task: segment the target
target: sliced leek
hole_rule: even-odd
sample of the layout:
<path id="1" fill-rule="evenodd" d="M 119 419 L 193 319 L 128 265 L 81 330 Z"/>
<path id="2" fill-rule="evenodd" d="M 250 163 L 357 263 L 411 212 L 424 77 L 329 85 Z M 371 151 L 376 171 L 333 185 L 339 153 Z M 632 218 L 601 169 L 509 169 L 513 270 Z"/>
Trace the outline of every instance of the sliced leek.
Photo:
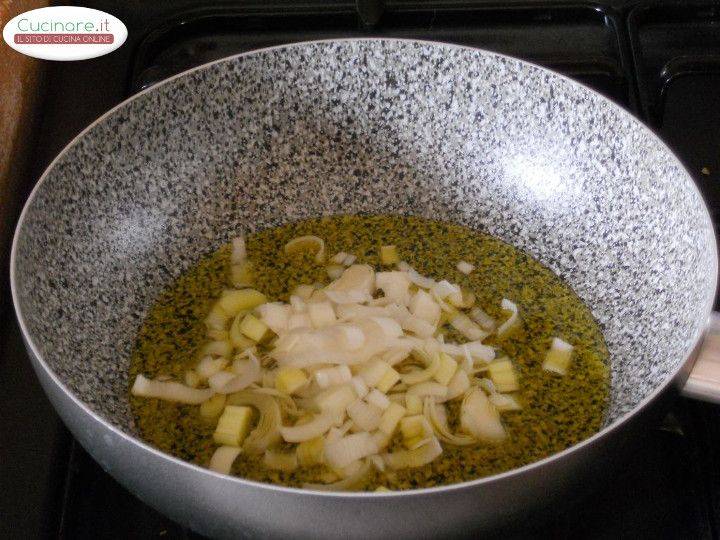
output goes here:
<path id="1" fill-rule="evenodd" d="M 243 459 L 243 454 L 254 455 L 267 469 L 289 473 L 301 468 L 317 467 L 320 484 L 306 484 L 314 489 L 358 489 L 374 473 L 390 479 L 394 470 L 423 466 L 440 456 L 444 445 L 466 446 L 484 441 L 499 441 L 507 436 L 499 414 L 520 410 L 520 382 L 510 358 L 495 359 L 496 348 L 482 342 L 494 332 L 503 340 L 520 324 L 518 306 L 506 298 L 500 305 L 507 318 L 500 326 L 476 304 L 476 294 L 450 281 L 423 276 L 400 260 L 395 246 L 382 246 L 379 252 L 384 271 L 356 262 L 356 256 L 340 250 L 328 262 L 329 284 L 308 283 L 295 286 L 287 302 L 269 302 L 262 292 L 251 287 L 251 281 L 263 282 L 247 255 L 244 238 L 233 241 L 230 270 L 233 289 L 224 290 L 205 317 L 206 341 L 197 351 L 197 364 L 183 371 L 185 384 L 166 379 L 151 380 L 138 375 L 132 389 L 132 394 L 198 405 L 201 418 L 216 425 L 212 438 L 219 446 L 209 464 L 214 471 L 230 473 L 235 459 Z M 318 264 L 326 264 L 325 242 L 317 236 L 302 236 L 284 245 L 287 256 L 310 252 Z M 555 337 L 542 368 L 560 374 L 566 373 L 571 360 L 572 346 Z M 456 268 L 465 275 L 475 270 L 473 265 L 461 260 Z M 448 422 L 448 414 L 459 415 Z"/>
<path id="2" fill-rule="evenodd" d="M 325 242 L 317 236 L 308 235 L 295 238 L 286 244 L 284 247 L 285 254 L 291 256 L 305 252 L 310 252 L 314 253 L 314 259 L 316 263 L 321 264 L 325 261 Z"/>
<path id="3" fill-rule="evenodd" d="M 559 338 L 553 338 L 551 346 L 546 355 L 543 365 L 544 370 L 556 373 L 560 375 L 565 375 L 570 365 L 574 347 L 568 343 Z"/>

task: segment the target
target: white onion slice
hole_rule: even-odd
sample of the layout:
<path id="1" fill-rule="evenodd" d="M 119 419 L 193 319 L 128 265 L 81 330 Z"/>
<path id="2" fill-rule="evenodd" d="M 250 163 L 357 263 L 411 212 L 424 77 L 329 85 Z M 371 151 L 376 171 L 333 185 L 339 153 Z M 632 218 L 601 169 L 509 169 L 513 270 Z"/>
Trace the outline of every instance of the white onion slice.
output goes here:
<path id="1" fill-rule="evenodd" d="M 227 371 L 219 371 L 208 378 L 208 385 L 217 393 L 223 393 L 219 391 L 230 381 L 236 377 L 234 373 Z"/>
<path id="2" fill-rule="evenodd" d="M 466 338 L 475 341 L 480 341 L 488 336 L 489 334 L 481 328 L 466 315 L 461 312 L 451 319 L 450 324 Z"/>
<path id="3" fill-rule="evenodd" d="M 293 443 L 297 443 L 307 441 L 325 434 L 331 428 L 335 422 L 335 415 L 327 412 L 316 416 L 310 421 L 302 425 L 289 427 L 280 427 L 280 433 L 285 441 Z"/>
<path id="4" fill-rule="evenodd" d="M 266 303 L 257 308 L 261 319 L 274 333 L 279 334 L 286 331 L 288 328 L 288 320 L 291 314 L 291 307 L 280 303 Z"/>
<path id="5" fill-rule="evenodd" d="M 222 474 L 229 474 L 234 462 L 242 451 L 242 449 L 238 447 L 228 446 L 221 446 L 215 450 L 210 460 L 209 469 Z"/>
<path id="6" fill-rule="evenodd" d="M 344 438 L 325 444 L 325 460 L 332 468 L 342 468 L 357 460 L 378 453 L 378 448 L 371 434 L 367 432 L 361 432 L 342 437 Z"/>
<path id="7" fill-rule="evenodd" d="M 136 396 L 163 399 L 163 400 L 189 404 L 200 404 L 212 397 L 216 393 L 211 389 L 199 389 L 186 386 L 178 382 L 159 381 L 148 379 L 142 375 L 138 375 L 130 392 Z"/>
<path id="8" fill-rule="evenodd" d="M 461 427 L 468 433 L 481 440 L 492 441 L 499 441 L 505 438 L 506 434 L 498 413 L 482 390 L 475 388 L 468 392 L 463 400 L 461 407 Z"/>
<path id="9" fill-rule="evenodd" d="M 336 367 L 320 369 L 314 373 L 314 377 L 317 383 L 320 388 L 327 388 L 330 386 L 342 384 L 349 382 L 352 378 L 352 374 L 346 365 Z"/>
<path id="10" fill-rule="evenodd" d="M 485 330 L 489 332 L 494 331 L 497 325 L 495 320 L 491 317 L 483 310 L 479 307 L 475 306 L 470 312 L 470 317 L 476 322 Z"/>
<path id="11" fill-rule="evenodd" d="M 503 297 L 501 304 L 502 309 L 511 313 L 510 317 L 502 324 L 498 327 L 497 332 L 497 336 L 502 336 L 510 330 L 517 322 L 519 317 L 517 305 L 511 301 Z"/>
<path id="12" fill-rule="evenodd" d="M 261 375 L 261 366 L 257 357 L 253 354 L 251 350 L 247 350 L 248 360 L 246 368 L 242 374 L 233 376 L 233 377 L 222 382 L 216 390 L 218 393 L 227 394 L 237 392 L 246 388 L 251 384 L 259 379 Z"/>
<path id="13" fill-rule="evenodd" d="M 387 396 L 383 393 L 376 389 L 372 389 L 366 397 L 366 401 L 370 404 L 374 405 L 380 409 L 384 410 L 388 408 L 390 404 L 390 401 Z"/>
<path id="14" fill-rule="evenodd" d="M 397 469 L 419 467 L 429 463 L 442 454 L 442 448 L 439 442 L 436 438 L 432 438 L 429 442 L 422 446 L 413 450 L 402 450 L 387 454 L 382 456 L 387 466 L 391 469 Z"/>
<path id="15" fill-rule="evenodd" d="M 436 327 L 427 321 L 415 316 L 409 316 L 402 323 L 402 328 L 422 338 L 426 338 L 431 336 L 436 332 Z"/>
<path id="16" fill-rule="evenodd" d="M 372 404 L 368 403 L 358 398 L 347 406 L 347 414 L 353 421 L 357 427 L 364 431 L 372 431 L 376 429 L 380 423 L 382 415 L 382 409 Z"/>
<path id="17" fill-rule="evenodd" d="M 409 305 L 410 311 L 415 317 L 422 319 L 434 326 L 437 326 L 441 315 L 441 309 L 438 303 L 433 300 L 432 296 L 420 288 L 413 296 Z"/>
<path id="18" fill-rule="evenodd" d="M 339 264 L 337 265 L 343 264 L 343 263 L 348 255 L 347 253 L 340 251 L 342 252 L 339 252 L 331 258 L 331 261 L 335 264 Z"/>
<path id="19" fill-rule="evenodd" d="M 247 258 L 246 245 L 245 240 L 243 236 L 238 236 L 232 240 L 231 264 L 235 265 L 244 262 Z"/>
<path id="20" fill-rule="evenodd" d="M 449 296 L 453 294 L 462 293 L 458 286 L 451 283 L 446 280 L 442 280 L 439 282 L 435 283 L 431 290 L 432 295 L 438 299 L 443 300 Z"/>
<path id="21" fill-rule="evenodd" d="M 457 263 L 456 268 L 462 273 L 468 275 L 475 269 L 474 265 L 471 264 L 463 260 L 462 260 Z"/>
<path id="22" fill-rule="evenodd" d="M 447 387 L 435 382 L 423 382 L 409 387 L 407 391 L 407 395 L 415 395 L 419 397 L 432 396 L 443 398 L 447 395 Z"/>
<path id="23" fill-rule="evenodd" d="M 385 297 L 397 303 L 405 305 L 409 303 L 409 288 L 411 283 L 406 273 L 395 271 L 379 272 L 376 275 L 376 287 L 382 290 Z"/>
<path id="24" fill-rule="evenodd" d="M 303 484 L 303 488 L 308 489 L 322 491 L 343 491 L 354 490 L 361 486 L 370 470 L 371 466 L 369 463 L 363 462 L 362 466 L 352 475 L 336 482 L 327 484 L 323 484 L 309 483 Z"/>
<path id="25" fill-rule="evenodd" d="M 445 397 L 445 402 L 456 398 L 464 394 L 470 387 L 470 381 L 467 372 L 461 369 L 456 371 L 448 384 L 447 393 Z"/>

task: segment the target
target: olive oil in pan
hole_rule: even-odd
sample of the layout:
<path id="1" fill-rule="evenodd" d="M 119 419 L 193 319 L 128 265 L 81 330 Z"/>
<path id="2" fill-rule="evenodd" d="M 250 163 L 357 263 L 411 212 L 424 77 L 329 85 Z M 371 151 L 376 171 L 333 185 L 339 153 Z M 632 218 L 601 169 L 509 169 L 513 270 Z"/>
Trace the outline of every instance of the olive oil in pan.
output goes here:
<path id="1" fill-rule="evenodd" d="M 371 490 L 381 485 L 391 489 L 429 487 L 481 478 L 534 462 L 585 439 L 601 428 L 609 397 L 608 353 L 599 327 L 586 306 L 563 280 L 525 253 L 489 235 L 457 225 L 413 217 L 389 216 L 335 216 L 295 223 L 249 235 L 246 240 L 248 253 L 254 265 L 255 287 L 270 299 L 287 301 L 290 292 L 299 284 L 328 282 L 326 266 L 315 263 L 310 255 L 288 259 L 283 252 L 283 246 L 294 237 L 311 234 L 325 239 L 328 256 L 341 251 L 357 255 L 357 261 L 380 269 L 379 250 L 381 245 L 395 244 L 402 259 L 428 277 L 446 278 L 475 292 L 478 305 L 501 322 L 500 298 L 509 298 L 518 305 L 523 327 L 503 341 L 485 340 L 487 344 L 499 346 L 514 362 L 520 378 L 519 400 L 523 410 L 503 413 L 503 422 L 509 436 L 502 442 L 460 447 L 443 444 L 443 454 L 426 466 L 396 471 L 383 477 L 370 477 L 365 488 Z M 225 246 L 206 257 L 177 280 L 157 299 L 140 331 L 131 364 L 131 381 L 140 373 L 153 377 L 170 374 L 182 380 L 183 373 L 197 362 L 197 348 L 206 341 L 204 320 L 212 303 L 227 286 L 230 248 Z M 183 459 L 206 466 L 216 446 L 211 438 L 215 425 L 200 418 L 198 407 L 130 396 L 130 402 L 141 437 L 162 450 Z M 321 468 L 299 469 L 291 473 L 265 469 L 261 458 L 242 453 L 233 466 L 233 474 L 253 480 L 293 486 L 320 481 Z M 543 359 L 553 337 L 558 335 L 575 346 L 571 368 L 564 377 L 542 370 Z M 457 431 L 459 402 L 448 403 L 448 418 L 452 431 Z M 455 269 L 459 260 L 469 261 L 477 268 L 468 276 Z"/>

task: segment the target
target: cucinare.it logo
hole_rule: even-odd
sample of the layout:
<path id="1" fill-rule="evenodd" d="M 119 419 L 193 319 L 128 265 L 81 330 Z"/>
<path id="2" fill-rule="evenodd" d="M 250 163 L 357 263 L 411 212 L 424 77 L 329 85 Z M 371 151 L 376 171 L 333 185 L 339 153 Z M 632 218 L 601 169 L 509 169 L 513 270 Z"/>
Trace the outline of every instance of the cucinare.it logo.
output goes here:
<path id="1" fill-rule="evenodd" d="M 41 59 L 67 61 L 94 58 L 114 51 L 124 43 L 127 37 L 127 28 L 119 19 L 105 12 L 88 8 L 69 6 L 55 6 L 28 11 L 13 18 L 3 27 L 3 38 L 10 47 L 23 54 Z"/>

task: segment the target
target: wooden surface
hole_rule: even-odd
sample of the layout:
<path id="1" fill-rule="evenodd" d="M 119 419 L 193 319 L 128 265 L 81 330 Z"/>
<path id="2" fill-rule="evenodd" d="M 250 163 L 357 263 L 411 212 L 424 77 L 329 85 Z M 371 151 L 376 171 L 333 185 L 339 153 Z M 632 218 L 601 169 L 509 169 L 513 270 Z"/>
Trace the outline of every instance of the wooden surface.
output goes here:
<path id="1" fill-rule="evenodd" d="M 31 150 L 39 120 L 37 112 L 42 80 L 43 62 L 20 54 L 11 49 L 4 41 L 0 40 L 0 269 L 6 269 L 11 239 L 21 195 L 18 187 L 26 172 Z M 0 28 L 4 27 L 8 20 L 20 13 L 48 5 L 47 0 L 0 0 Z"/>

